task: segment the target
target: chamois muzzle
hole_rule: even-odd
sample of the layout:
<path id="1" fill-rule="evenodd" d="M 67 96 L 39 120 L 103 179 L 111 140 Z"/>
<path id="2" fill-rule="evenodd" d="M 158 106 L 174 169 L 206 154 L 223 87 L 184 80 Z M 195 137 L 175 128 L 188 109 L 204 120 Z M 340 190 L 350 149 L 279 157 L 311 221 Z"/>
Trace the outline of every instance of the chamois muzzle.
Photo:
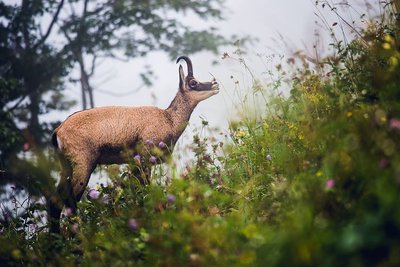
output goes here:
<path id="1" fill-rule="evenodd" d="M 193 90 L 200 91 L 207 91 L 218 90 L 219 87 L 217 82 L 214 80 L 211 82 L 198 82 L 198 81 L 194 79 L 190 79 L 188 83 L 190 88 Z"/>

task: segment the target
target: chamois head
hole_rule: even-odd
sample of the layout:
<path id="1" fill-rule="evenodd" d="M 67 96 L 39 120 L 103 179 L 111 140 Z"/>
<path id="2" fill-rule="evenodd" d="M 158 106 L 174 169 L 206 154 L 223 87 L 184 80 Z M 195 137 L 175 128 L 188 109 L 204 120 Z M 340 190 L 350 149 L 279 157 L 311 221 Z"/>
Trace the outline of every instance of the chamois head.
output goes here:
<path id="1" fill-rule="evenodd" d="M 219 93 L 219 88 L 218 84 L 214 79 L 210 82 L 201 82 L 194 78 L 193 73 L 193 69 L 191 59 L 185 56 L 180 56 L 177 60 L 177 64 L 182 58 L 186 62 L 187 66 L 187 73 L 188 71 L 186 78 L 181 64 L 179 67 L 179 90 L 184 94 L 189 94 L 191 98 L 199 102 Z"/>

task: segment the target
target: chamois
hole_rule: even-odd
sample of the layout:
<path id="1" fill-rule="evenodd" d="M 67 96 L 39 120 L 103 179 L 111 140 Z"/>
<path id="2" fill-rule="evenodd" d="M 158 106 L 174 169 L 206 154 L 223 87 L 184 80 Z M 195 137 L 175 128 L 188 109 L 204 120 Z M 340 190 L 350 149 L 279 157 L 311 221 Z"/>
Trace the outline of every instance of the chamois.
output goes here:
<path id="1" fill-rule="evenodd" d="M 175 63 L 177 63 L 182 59 L 187 63 L 187 77 L 185 75 L 181 64 L 179 68 L 179 89 L 175 97 L 167 109 L 161 109 L 153 106 L 133 107 L 112 106 L 106 107 L 101 107 L 80 111 L 72 114 L 56 128 L 52 136 L 52 142 L 59 155 L 61 166 L 61 178 L 57 188 L 57 194 L 49 201 L 48 208 L 50 227 L 50 232 L 60 233 L 59 218 L 64 205 L 76 213 L 77 203 L 81 198 L 93 171 L 98 164 L 121 164 L 140 160 L 141 172 L 136 174 L 142 184 L 148 183 L 151 172 L 151 164 L 160 163 L 173 151 L 174 146 L 186 127 L 193 111 L 197 104 L 219 92 L 218 84 L 214 79 L 210 82 L 199 82 L 193 75 L 192 63 L 189 57 L 180 56 Z M 143 155 L 146 145 L 150 140 L 154 144 L 161 144 L 163 155 L 155 162 L 155 158 L 147 158 L 133 155 Z"/>

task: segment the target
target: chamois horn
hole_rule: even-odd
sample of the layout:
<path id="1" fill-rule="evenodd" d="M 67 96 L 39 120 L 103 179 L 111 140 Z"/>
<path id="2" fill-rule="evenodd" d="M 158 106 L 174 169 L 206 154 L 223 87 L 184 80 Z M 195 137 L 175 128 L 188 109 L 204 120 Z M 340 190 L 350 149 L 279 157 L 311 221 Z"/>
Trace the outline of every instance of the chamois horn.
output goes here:
<path id="1" fill-rule="evenodd" d="M 188 73 L 187 74 L 188 77 L 193 77 L 193 70 L 192 63 L 189 57 L 185 56 L 182 56 L 178 57 L 178 58 L 176 62 L 177 63 L 182 59 L 186 62 L 187 66 Z"/>

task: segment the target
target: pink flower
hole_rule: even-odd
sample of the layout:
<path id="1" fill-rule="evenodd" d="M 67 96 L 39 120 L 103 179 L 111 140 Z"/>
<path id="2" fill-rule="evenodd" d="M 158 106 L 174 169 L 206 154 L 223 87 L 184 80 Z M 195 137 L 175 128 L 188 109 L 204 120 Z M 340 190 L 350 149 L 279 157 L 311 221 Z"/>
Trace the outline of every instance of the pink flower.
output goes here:
<path id="1" fill-rule="evenodd" d="M 388 167 L 390 162 L 389 161 L 388 159 L 384 158 L 382 158 L 379 162 L 379 167 L 382 169 L 384 169 Z"/>
<path id="2" fill-rule="evenodd" d="M 98 199 L 100 195 L 100 192 L 97 190 L 93 188 L 89 190 L 88 195 L 91 199 Z"/>
<path id="3" fill-rule="evenodd" d="M 71 225 L 70 229 L 72 233 L 77 233 L 79 228 L 79 227 L 78 223 L 73 223 L 75 224 Z"/>
<path id="4" fill-rule="evenodd" d="M 27 142 L 23 144 L 23 148 L 22 148 L 24 152 L 28 151 L 30 148 L 30 144 Z"/>
<path id="5" fill-rule="evenodd" d="M 136 231 L 137 230 L 139 225 L 137 221 L 138 220 L 131 218 L 133 219 L 129 219 L 127 223 L 128 228 L 132 230 L 132 231 Z"/>
<path id="6" fill-rule="evenodd" d="M 73 215 L 73 211 L 72 208 L 68 207 L 67 207 L 65 211 L 65 213 L 67 217 L 71 217 Z"/>
<path id="7" fill-rule="evenodd" d="M 331 179 L 327 181 L 326 180 L 325 186 L 328 188 L 333 188 L 335 185 L 335 181 Z"/>
<path id="8" fill-rule="evenodd" d="M 400 130 L 400 120 L 398 119 L 391 119 L 389 125 L 390 128 L 396 130 Z"/>

